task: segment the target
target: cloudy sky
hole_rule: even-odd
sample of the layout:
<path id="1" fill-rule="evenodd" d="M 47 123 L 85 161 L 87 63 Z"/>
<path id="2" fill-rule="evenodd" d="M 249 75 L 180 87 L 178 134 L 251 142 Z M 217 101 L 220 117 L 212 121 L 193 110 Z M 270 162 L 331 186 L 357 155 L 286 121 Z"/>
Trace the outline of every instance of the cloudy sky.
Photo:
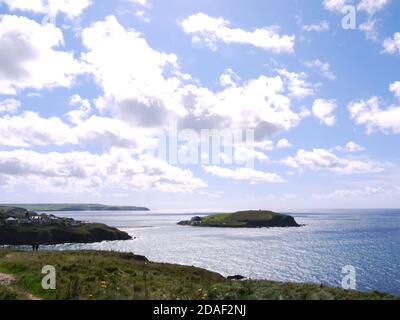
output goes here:
<path id="1" fill-rule="evenodd" d="M 205 0 L 199 1 L 165 0 L 0 0 L 0 203 L 42 202 L 97 202 L 109 204 L 145 205 L 155 209 L 204 210 L 253 209 L 337 208 L 400 207 L 400 2 L 393 0 L 286 0 Z M 151 153 L 172 122 L 180 129 L 253 130 L 255 138 L 251 146 L 243 144 L 235 150 L 234 159 L 254 162 L 252 169 L 233 163 L 175 163 Z M 353 5 L 356 19 L 353 29 L 343 28 L 344 5 Z M 183 141 L 178 144 L 179 153 L 187 152 L 192 141 Z"/>

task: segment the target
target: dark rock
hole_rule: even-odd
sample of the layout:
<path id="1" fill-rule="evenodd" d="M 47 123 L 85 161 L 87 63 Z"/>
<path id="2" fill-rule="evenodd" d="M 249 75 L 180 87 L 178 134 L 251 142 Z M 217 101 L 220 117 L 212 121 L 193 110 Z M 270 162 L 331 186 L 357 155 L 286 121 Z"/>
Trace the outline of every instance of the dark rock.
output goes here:
<path id="1" fill-rule="evenodd" d="M 230 280 L 235 280 L 237 281 L 246 279 L 246 277 L 239 275 L 235 275 L 233 276 L 228 276 L 227 279 Z"/>

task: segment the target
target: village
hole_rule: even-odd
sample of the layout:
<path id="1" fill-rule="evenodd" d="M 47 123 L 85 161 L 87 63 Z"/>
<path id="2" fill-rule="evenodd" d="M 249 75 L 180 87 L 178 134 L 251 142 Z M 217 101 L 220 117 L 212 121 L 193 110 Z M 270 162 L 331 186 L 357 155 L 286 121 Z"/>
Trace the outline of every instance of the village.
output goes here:
<path id="1" fill-rule="evenodd" d="M 75 220 L 71 218 L 60 218 L 53 215 L 40 214 L 23 209 L 15 208 L 14 210 L 10 211 L 5 215 L 4 214 L 0 216 L 0 225 L 7 225 L 11 226 L 20 225 L 55 225 L 71 227 L 72 226 L 79 226 L 84 223 Z"/>

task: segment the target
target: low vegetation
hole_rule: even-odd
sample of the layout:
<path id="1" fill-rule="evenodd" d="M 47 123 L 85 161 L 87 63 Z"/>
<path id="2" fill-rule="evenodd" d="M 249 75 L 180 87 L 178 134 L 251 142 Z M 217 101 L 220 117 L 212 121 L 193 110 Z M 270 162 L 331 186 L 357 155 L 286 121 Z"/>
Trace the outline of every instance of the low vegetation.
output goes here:
<path id="1" fill-rule="evenodd" d="M 102 224 L 84 223 L 73 219 L 56 217 L 52 215 L 40 214 L 21 208 L 4 207 L 0 209 L 0 245 L 21 245 L 44 244 L 81 243 L 87 243 L 117 240 L 128 240 L 132 238 L 126 233 L 114 228 Z"/>
<path id="2" fill-rule="evenodd" d="M 395 299 L 395 297 L 377 292 L 363 293 L 328 287 L 323 285 L 284 283 L 268 281 L 255 281 L 251 280 L 237 281 L 229 280 L 216 273 L 193 267 L 149 262 L 145 257 L 124 253 L 88 251 L 60 252 L 23 252 L 4 250 L 0 250 L 0 273 L 13 275 L 16 279 L 15 283 L 7 285 L 0 285 L 0 299 L 34 299 L 109 300 L 124 300 L 128 299 L 143 300 L 149 299 L 186 300 L 202 299 L 225 300 L 254 299 L 267 300 L 288 299 L 292 300 L 305 299 Z M 44 265 L 51 265 L 55 267 L 57 272 L 57 290 L 44 290 L 41 285 L 42 277 L 41 271 Z"/>

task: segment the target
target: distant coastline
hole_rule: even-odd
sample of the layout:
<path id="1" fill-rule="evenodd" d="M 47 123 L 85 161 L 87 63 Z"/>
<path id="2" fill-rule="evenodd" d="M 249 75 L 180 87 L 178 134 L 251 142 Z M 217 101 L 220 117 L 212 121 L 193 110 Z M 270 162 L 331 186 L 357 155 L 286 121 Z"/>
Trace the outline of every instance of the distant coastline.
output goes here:
<path id="1" fill-rule="evenodd" d="M 92 204 L 61 204 L 55 203 L 53 204 L 4 204 L 0 205 L 0 207 L 16 207 L 21 208 L 32 211 L 52 212 L 61 211 L 150 211 L 150 209 L 146 207 L 136 206 L 118 206 L 114 205 Z"/>
<path id="2" fill-rule="evenodd" d="M 86 223 L 69 218 L 65 218 L 57 217 L 53 215 L 41 214 L 23 208 L 9 207 L 0 207 L 0 245 L 33 245 L 37 244 L 44 245 L 51 245 L 69 243 L 90 243 L 106 241 L 125 240 L 131 240 L 131 236 L 127 233 L 101 223 Z"/>

